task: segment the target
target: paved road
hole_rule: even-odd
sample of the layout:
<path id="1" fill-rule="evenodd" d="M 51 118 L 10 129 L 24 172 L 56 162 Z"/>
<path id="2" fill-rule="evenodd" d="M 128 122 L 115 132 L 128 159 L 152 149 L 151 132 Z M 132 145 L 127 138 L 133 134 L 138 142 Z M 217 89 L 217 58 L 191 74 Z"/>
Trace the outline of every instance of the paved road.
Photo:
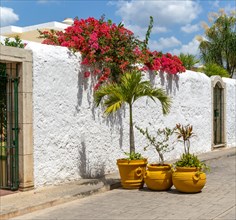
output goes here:
<path id="1" fill-rule="evenodd" d="M 131 220 L 136 219 L 177 219 L 181 220 L 188 219 L 213 219 L 232 220 L 236 219 L 235 205 L 236 203 L 236 191 L 235 193 L 236 177 L 235 166 L 236 160 L 236 156 L 232 156 L 209 161 L 207 162 L 211 167 L 211 172 L 207 176 L 207 183 L 202 192 L 195 194 L 182 194 L 177 192 L 174 188 L 167 192 L 153 192 L 145 188 L 142 190 L 129 190 L 117 189 L 100 194 L 81 199 L 61 205 L 14 218 L 23 220 L 30 219 L 61 219 L 65 220 L 84 219 L 127 219 Z"/>

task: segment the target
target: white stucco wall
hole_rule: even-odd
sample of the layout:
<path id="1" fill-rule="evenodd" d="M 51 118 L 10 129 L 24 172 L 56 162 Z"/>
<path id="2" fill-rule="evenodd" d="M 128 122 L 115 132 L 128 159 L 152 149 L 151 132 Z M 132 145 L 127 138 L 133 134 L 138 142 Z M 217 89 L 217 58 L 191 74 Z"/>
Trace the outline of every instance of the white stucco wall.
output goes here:
<path id="1" fill-rule="evenodd" d="M 227 146 L 231 147 L 235 147 L 236 145 L 236 79 L 223 78 L 223 80 L 226 85 L 226 119 L 225 123 L 226 131 L 226 138 Z"/>
<path id="2" fill-rule="evenodd" d="M 116 159 L 124 157 L 123 151 L 129 152 L 129 121 L 127 109 L 123 109 L 116 115 L 106 118 L 103 116 L 102 109 L 94 107 L 93 98 L 93 80 L 89 79 L 84 79 L 80 63 L 80 55 L 71 54 L 66 48 L 38 44 L 36 43 L 29 43 L 26 48 L 33 51 L 33 79 L 34 143 L 34 174 L 36 187 L 48 184 L 56 184 L 62 182 L 74 180 L 81 178 L 95 177 L 107 173 L 117 171 L 116 163 Z M 191 145 L 192 147 L 191 152 L 196 153 L 211 151 L 211 80 L 205 74 L 188 71 L 177 76 L 167 79 L 166 75 L 155 76 L 151 74 L 146 73 L 157 86 L 164 88 L 173 99 L 170 115 L 163 116 L 161 111 L 160 104 L 148 99 L 141 99 L 134 105 L 134 120 L 135 124 L 143 128 L 149 127 L 149 121 L 156 127 L 154 128 L 174 127 L 176 123 L 187 124 L 192 124 L 196 135 L 192 140 Z M 135 129 L 136 151 L 142 152 L 144 156 L 148 157 L 150 162 L 157 161 L 157 153 L 152 149 L 144 152 L 143 149 L 147 143 L 146 139 Z M 167 160 L 179 157 L 183 150 L 182 144 L 174 142 L 175 150 L 165 155 Z M 228 134 L 234 129 L 232 125 L 227 125 Z M 230 141 L 234 138 L 230 136 L 228 140 Z M 233 112 L 233 107 L 226 107 L 231 109 Z"/>

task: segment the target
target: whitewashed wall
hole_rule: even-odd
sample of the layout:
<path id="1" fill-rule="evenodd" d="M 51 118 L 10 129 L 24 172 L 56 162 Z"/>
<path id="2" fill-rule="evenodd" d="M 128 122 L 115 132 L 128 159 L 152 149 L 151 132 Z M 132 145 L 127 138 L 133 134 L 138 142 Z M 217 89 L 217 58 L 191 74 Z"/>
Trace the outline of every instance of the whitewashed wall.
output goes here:
<path id="1" fill-rule="evenodd" d="M 93 101 L 93 83 L 90 79 L 84 79 L 80 63 L 80 55 L 71 54 L 66 48 L 29 43 L 26 48 L 33 51 L 33 89 L 34 123 L 34 174 L 36 187 L 48 184 L 52 184 L 84 178 L 100 176 L 106 173 L 117 171 L 116 159 L 124 157 L 123 151 L 129 152 L 129 124 L 128 111 L 124 108 L 117 114 L 108 118 L 104 118 L 101 108 L 95 108 Z M 177 123 L 192 124 L 197 136 L 191 142 L 192 147 L 191 151 L 195 153 L 211 151 L 211 80 L 205 74 L 189 71 L 168 79 L 166 75 L 155 76 L 152 74 L 146 73 L 157 86 L 164 88 L 173 99 L 171 113 L 166 116 L 162 115 L 160 104 L 144 98 L 135 104 L 134 111 L 134 123 L 143 128 L 149 127 L 150 122 L 155 126 L 153 130 L 167 126 L 174 127 Z M 143 148 L 147 143 L 145 138 L 135 129 L 136 144 L 137 150 L 149 158 L 150 163 L 158 160 L 156 152 L 152 149 L 144 152 Z M 235 141 L 234 137 L 235 127 L 230 121 L 235 115 L 235 108 L 227 104 L 227 111 L 234 116 L 227 115 L 227 137 L 228 143 L 235 146 Z M 174 142 L 175 150 L 165 155 L 167 160 L 177 158 L 183 151 L 182 144 Z M 225 78 L 228 87 L 227 94 L 235 89 L 235 82 Z M 235 102 L 235 97 L 231 96 L 230 101 Z"/>
<path id="2" fill-rule="evenodd" d="M 223 80 L 226 85 L 226 122 L 225 120 L 226 126 L 226 138 L 227 146 L 231 147 L 235 147 L 236 145 L 236 79 L 233 80 L 228 78 L 223 78 Z"/>

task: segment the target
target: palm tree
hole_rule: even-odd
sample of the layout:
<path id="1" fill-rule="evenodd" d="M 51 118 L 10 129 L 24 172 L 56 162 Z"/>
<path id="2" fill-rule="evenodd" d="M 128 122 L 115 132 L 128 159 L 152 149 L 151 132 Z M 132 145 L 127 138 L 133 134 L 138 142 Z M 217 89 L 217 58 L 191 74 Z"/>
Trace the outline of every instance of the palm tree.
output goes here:
<path id="1" fill-rule="evenodd" d="M 229 16 L 223 11 L 219 14 L 214 14 L 215 18 L 214 22 L 211 27 L 205 26 L 205 40 L 201 36 L 199 39 L 200 43 L 199 47 L 202 59 L 204 63 L 215 63 L 220 66 L 227 70 L 231 77 L 236 69 L 236 31 L 235 33 L 236 18 L 234 14 Z"/>
<path id="2" fill-rule="evenodd" d="M 195 64 L 199 63 L 199 60 L 197 59 L 196 58 L 194 55 L 187 53 L 189 54 L 180 53 L 179 57 L 181 61 L 182 62 L 184 67 L 189 70 L 193 69 Z"/>
<path id="3" fill-rule="evenodd" d="M 98 107 L 101 102 L 105 109 L 105 114 L 108 115 L 115 112 L 122 107 L 125 103 L 129 105 L 130 127 L 130 154 L 135 152 L 134 134 L 133 125 L 133 105 L 135 101 L 142 97 L 146 96 L 150 98 L 154 101 L 157 99 L 161 102 L 163 114 L 167 114 L 169 111 L 171 103 L 170 98 L 166 94 L 163 89 L 158 88 L 154 88 L 149 81 L 142 81 L 142 73 L 138 71 L 134 71 L 130 73 L 126 73 L 122 75 L 120 83 L 113 83 L 102 85 L 95 93 L 95 102 Z M 102 102 L 103 98 L 105 100 Z"/>

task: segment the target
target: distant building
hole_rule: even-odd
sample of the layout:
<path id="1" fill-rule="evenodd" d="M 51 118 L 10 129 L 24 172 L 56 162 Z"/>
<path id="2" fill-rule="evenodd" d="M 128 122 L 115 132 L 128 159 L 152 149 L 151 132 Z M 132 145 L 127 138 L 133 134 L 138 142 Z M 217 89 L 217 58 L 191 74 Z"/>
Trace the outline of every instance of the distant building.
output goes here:
<path id="1" fill-rule="evenodd" d="M 21 39 L 26 41 L 41 42 L 44 40 L 40 38 L 39 37 L 40 34 L 39 34 L 38 30 L 43 31 L 55 30 L 62 31 L 68 27 L 72 24 L 73 24 L 73 19 L 69 18 L 68 18 L 61 22 L 51 22 L 34 25 L 25 27 L 12 26 L 8 26 L 0 28 L 0 35 L 5 37 L 14 38 L 15 36 L 19 36 L 20 38 Z"/>

